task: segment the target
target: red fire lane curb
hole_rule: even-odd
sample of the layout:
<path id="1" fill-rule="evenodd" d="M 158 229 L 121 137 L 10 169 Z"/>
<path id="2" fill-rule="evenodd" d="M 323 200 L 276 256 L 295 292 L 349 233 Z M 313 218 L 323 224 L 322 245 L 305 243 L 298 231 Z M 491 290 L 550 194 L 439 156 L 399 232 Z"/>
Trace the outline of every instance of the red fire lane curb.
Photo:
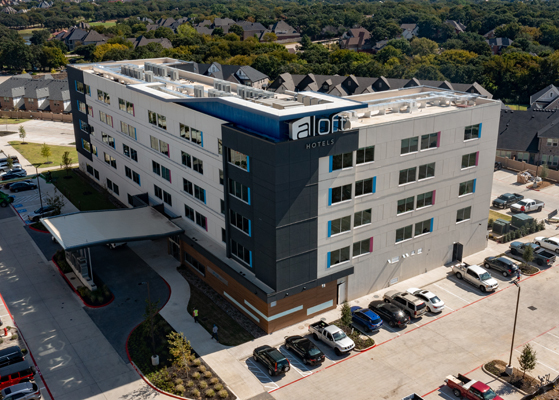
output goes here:
<path id="1" fill-rule="evenodd" d="M 48 386 L 46 381 L 39 368 L 28 344 L 26 341 L 22 332 L 18 327 L 14 317 L 13 316 L 10 311 L 7 304 L 4 299 L 2 295 L 0 293 L 0 299 L 6 308 L 7 311 L 14 324 L 18 330 L 19 333 L 27 348 L 28 352 L 32 359 L 33 363 L 35 366 L 37 372 L 41 378 L 41 379 L 44 384 L 45 388 L 49 394 L 52 400 L 54 400 L 54 398 Z"/>

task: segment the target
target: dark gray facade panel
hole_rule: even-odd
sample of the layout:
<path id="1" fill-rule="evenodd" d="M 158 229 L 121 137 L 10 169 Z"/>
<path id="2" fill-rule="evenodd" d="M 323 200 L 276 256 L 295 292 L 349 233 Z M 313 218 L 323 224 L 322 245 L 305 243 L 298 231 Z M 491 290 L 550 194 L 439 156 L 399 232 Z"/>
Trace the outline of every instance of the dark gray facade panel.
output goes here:
<path id="1" fill-rule="evenodd" d="M 76 150 L 82 155 L 86 157 L 87 159 L 92 160 L 92 154 L 83 149 L 82 144 L 82 139 L 83 139 L 90 143 L 90 135 L 84 132 L 80 129 L 79 120 L 80 119 L 87 123 L 89 117 L 78 110 L 77 103 L 78 100 L 87 104 L 86 94 L 77 93 L 75 81 L 84 82 L 84 75 L 82 70 L 76 69 L 70 66 L 67 68 L 71 105 L 72 105 L 71 110 L 74 130 Z"/>

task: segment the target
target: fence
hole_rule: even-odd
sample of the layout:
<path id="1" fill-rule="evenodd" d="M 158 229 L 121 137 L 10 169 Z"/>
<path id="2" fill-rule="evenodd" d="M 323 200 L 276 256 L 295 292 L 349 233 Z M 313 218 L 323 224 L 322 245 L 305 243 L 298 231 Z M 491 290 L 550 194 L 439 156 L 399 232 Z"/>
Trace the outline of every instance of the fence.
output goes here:
<path id="1" fill-rule="evenodd" d="M 497 156 L 496 159 L 497 162 L 501 162 L 504 168 L 515 171 L 529 171 L 532 175 L 536 175 L 536 172 L 541 175 L 542 166 L 537 166 L 521 161 L 514 160 L 507 158 Z M 559 182 L 559 171 L 549 169 L 547 179 L 548 180 Z"/>
<path id="2" fill-rule="evenodd" d="M 33 119 L 53 121 L 64 122 L 72 122 L 72 114 L 61 114 L 49 112 L 45 112 L 17 111 L 0 111 L 0 118 L 19 119 Z"/>

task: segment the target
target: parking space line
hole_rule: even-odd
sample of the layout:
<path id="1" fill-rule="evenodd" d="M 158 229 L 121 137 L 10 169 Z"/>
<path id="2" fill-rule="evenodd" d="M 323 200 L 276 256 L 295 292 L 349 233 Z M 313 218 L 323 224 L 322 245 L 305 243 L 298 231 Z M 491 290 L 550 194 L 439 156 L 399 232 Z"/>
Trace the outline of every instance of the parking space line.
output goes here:
<path id="1" fill-rule="evenodd" d="M 552 336 L 554 336 L 554 337 L 559 339 L 559 336 L 557 336 L 549 332 L 546 333 Z"/>
<path id="2" fill-rule="evenodd" d="M 288 359 L 290 363 L 292 368 L 300 374 L 300 375 L 305 376 L 312 374 L 312 370 L 311 372 L 304 364 L 299 361 L 293 353 L 288 350 L 285 348 L 279 351 Z M 301 368 L 297 367 L 296 364 L 300 366 Z M 304 369 L 305 371 L 302 370 Z"/>
<path id="3" fill-rule="evenodd" d="M 399 337 L 400 335 L 400 334 L 394 330 L 387 324 L 383 324 L 383 328 L 384 327 L 391 332 L 397 334 Z"/>
<path id="4" fill-rule="evenodd" d="M 451 308 L 447 305 L 445 303 L 445 308 L 447 308 L 452 311 L 456 311 L 455 310 Z"/>
<path id="5" fill-rule="evenodd" d="M 434 284 L 434 285 L 443 290 L 452 295 L 469 304 L 470 302 L 451 292 L 446 289 L 445 289 L 437 284 Z"/>
<path id="6" fill-rule="evenodd" d="M 247 368 L 255 375 L 257 379 L 261 381 L 262 385 L 266 388 L 273 389 L 277 389 L 279 386 L 269 377 L 267 373 L 262 370 L 257 364 L 257 363 L 252 360 L 252 358 L 248 358 L 246 361 Z M 273 385 L 274 386 L 270 386 L 262 382 L 262 377 L 267 379 L 265 380 L 267 380 L 269 384 Z M 252 369 L 248 364 L 252 364 Z"/>
<path id="7" fill-rule="evenodd" d="M 559 373 L 559 371 L 558 371 L 547 365 L 538 360 L 536 360 L 536 362 L 553 371 L 556 373 Z M 516 349 L 515 350 L 515 351 L 521 354 L 522 352 Z"/>
<path id="8" fill-rule="evenodd" d="M 533 341 L 532 343 L 538 344 L 538 345 L 551 352 L 557 355 L 559 355 L 559 353 L 556 352 L 542 345 L 537 342 Z"/>

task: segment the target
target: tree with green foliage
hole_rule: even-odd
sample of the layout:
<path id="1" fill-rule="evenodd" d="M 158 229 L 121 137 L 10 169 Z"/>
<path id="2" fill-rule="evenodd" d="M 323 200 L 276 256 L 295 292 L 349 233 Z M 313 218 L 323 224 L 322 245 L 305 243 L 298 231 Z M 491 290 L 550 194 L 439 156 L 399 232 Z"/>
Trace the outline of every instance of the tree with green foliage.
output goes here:
<path id="1" fill-rule="evenodd" d="M 534 260 L 534 251 L 532 247 L 533 246 L 526 246 L 525 249 L 524 254 L 523 252 L 522 257 L 526 265 L 527 266 L 530 262 Z"/>
<path id="2" fill-rule="evenodd" d="M 66 171 L 66 175 L 68 175 L 71 168 L 72 162 L 73 161 L 71 157 L 70 158 L 70 153 L 69 151 L 65 151 L 62 156 L 61 161 L 62 166 L 63 166 Z"/>
<path id="3" fill-rule="evenodd" d="M 520 368 L 523 372 L 522 380 L 525 378 L 526 371 L 530 372 L 535 369 L 537 363 L 537 359 L 536 352 L 530 343 L 527 343 L 523 348 L 521 354 L 518 358 Z"/>
<path id="4" fill-rule="evenodd" d="M 183 333 L 179 333 L 174 331 L 167 335 L 169 346 L 169 352 L 173 357 L 173 365 L 188 375 L 188 371 L 190 370 L 189 363 L 192 357 L 192 349 L 189 341 L 187 341 Z"/>
<path id="5" fill-rule="evenodd" d="M 56 47 L 43 47 L 43 52 L 44 60 L 42 63 L 43 67 L 47 67 L 50 69 L 58 69 L 68 64 L 68 60 L 60 49 Z"/>
<path id="6" fill-rule="evenodd" d="M 11 156 L 10 156 L 6 158 L 6 167 L 9 171 L 10 170 L 13 168 L 13 160 Z"/>
<path id="7" fill-rule="evenodd" d="M 40 154 L 47 159 L 47 163 L 49 163 L 48 158 L 52 155 L 52 151 L 50 146 L 45 143 L 41 146 Z"/>
<path id="8" fill-rule="evenodd" d="M 19 129 L 19 136 L 22 140 L 21 144 L 25 144 L 26 131 L 23 125 L 20 125 L 18 131 Z"/>
<path id="9" fill-rule="evenodd" d="M 50 36 L 50 32 L 47 30 L 34 30 L 30 39 L 29 39 L 31 43 L 39 46 L 43 45 L 47 41 Z"/>
<path id="10" fill-rule="evenodd" d="M 155 356 L 156 354 L 155 339 L 155 318 L 159 310 L 158 305 L 159 301 L 151 302 L 150 299 L 146 299 L 146 304 L 145 311 L 143 316 L 146 323 L 144 327 L 146 334 L 150 336 L 151 338 L 152 355 Z M 148 290 L 149 292 L 149 285 Z"/>
<path id="11" fill-rule="evenodd" d="M 240 37 L 241 39 L 243 38 L 244 30 L 241 26 L 237 25 L 233 25 L 229 27 L 229 33 L 233 33 Z"/>
<path id="12" fill-rule="evenodd" d="M 341 313 L 341 325 L 348 327 L 351 325 L 352 320 L 351 311 L 350 307 L 348 303 L 344 301 L 342 304 Z"/>
<path id="13" fill-rule="evenodd" d="M 548 177 L 549 173 L 549 168 L 547 164 L 543 164 L 541 167 L 540 173 L 539 176 L 540 176 L 542 180 L 544 180 Z"/>

